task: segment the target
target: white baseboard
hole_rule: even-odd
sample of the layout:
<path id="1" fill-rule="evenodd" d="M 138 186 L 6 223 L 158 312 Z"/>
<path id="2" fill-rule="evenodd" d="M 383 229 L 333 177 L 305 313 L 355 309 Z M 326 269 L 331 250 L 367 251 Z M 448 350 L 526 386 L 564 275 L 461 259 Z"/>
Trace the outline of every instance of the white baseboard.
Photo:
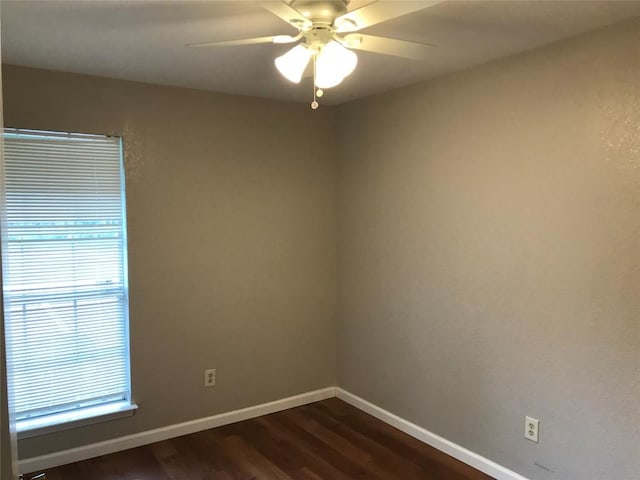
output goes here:
<path id="1" fill-rule="evenodd" d="M 334 386 L 317 390 L 259 405 L 186 422 L 172 425 L 135 434 L 41 456 L 24 459 L 19 461 L 19 469 L 21 473 L 35 472 L 58 466 L 80 461 L 177 437 L 245 420 L 315 402 L 336 396 Z"/>
<path id="2" fill-rule="evenodd" d="M 526 478 L 490 460 L 406 420 L 338 387 L 329 387 L 259 405 L 143 432 L 76 448 L 25 459 L 19 461 L 19 469 L 21 473 L 35 472 L 153 443 L 245 420 L 334 397 L 338 398 L 427 444 L 499 480 L 527 480 Z"/>
<path id="3" fill-rule="evenodd" d="M 526 478 L 486 458 L 429 431 L 340 388 L 336 387 L 336 396 L 340 399 L 394 427 L 425 443 L 498 480 L 527 480 Z"/>

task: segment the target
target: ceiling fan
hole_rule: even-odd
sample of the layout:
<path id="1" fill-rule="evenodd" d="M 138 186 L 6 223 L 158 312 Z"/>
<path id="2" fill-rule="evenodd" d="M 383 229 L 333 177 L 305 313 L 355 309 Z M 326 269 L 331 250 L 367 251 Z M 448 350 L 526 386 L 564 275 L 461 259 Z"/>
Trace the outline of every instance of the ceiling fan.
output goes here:
<path id="1" fill-rule="evenodd" d="M 312 68 L 314 95 L 311 108 L 318 109 L 317 97 L 323 96 L 323 89 L 335 87 L 354 71 L 357 64 L 357 56 L 353 49 L 413 59 L 423 59 L 433 44 L 414 42 L 359 33 L 362 29 L 417 11 L 441 2 L 443 0 L 416 0 L 410 1 L 382 0 L 374 1 L 351 11 L 347 10 L 350 0 L 274 0 L 257 2 L 262 6 L 297 29 L 298 35 L 280 35 L 232 40 L 189 44 L 190 47 L 215 47 L 245 45 L 264 43 L 287 44 L 298 43 L 285 53 L 275 59 L 275 65 L 279 72 L 291 82 L 299 83 L 311 62 Z"/>

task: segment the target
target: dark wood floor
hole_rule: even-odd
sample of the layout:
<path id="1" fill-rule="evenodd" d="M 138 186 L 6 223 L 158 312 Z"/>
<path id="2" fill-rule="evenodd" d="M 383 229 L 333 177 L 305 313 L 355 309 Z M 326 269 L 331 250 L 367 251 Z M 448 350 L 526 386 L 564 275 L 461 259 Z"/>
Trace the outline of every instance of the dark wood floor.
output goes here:
<path id="1" fill-rule="evenodd" d="M 492 480 L 488 476 L 428 446 L 339 400 L 333 398 L 324 401 L 245 421 L 53 469 L 47 471 L 47 480 L 317 480 L 348 480 L 355 479 L 378 480 L 398 479 L 403 480 Z"/>

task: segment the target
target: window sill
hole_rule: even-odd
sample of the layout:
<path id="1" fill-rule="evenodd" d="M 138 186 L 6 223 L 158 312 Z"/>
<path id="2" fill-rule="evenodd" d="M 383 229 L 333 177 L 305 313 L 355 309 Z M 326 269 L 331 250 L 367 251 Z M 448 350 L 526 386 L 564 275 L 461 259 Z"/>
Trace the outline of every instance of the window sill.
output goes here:
<path id="1" fill-rule="evenodd" d="M 30 438 L 55 432 L 79 427 L 103 422 L 121 418 L 133 416 L 138 407 L 136 404 L 132 404 L 128 402 L 119 402 L 111 404 L 87 408 L 31 419 L 19 420 L 16 424 L 18 439 Z"/>

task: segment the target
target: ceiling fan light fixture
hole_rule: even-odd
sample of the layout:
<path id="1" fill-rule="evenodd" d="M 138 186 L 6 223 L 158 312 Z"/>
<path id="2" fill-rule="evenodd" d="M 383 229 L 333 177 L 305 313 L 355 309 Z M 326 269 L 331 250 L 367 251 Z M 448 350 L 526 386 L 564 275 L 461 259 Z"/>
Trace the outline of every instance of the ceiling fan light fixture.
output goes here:
<path id="1" fill-rule="evenodd" d="M 315 86 L 321 89 L 328 89 L 336 86 L 340 84 L 344 79 L 344 77 L 337 75 L 334 71 L 318 68 L 316 73 Z"/>
<path id="2" fill-rule="evenodd" d="M 279 72 L 290 81 L 294 83 L 299 83 L 313 53 L 314 52 L 302 44 L 298 44 L 281 56 L 275 59 L 275 64 Z"/>
<path id="3" fill-rule="evenodd" d="M 325 45 L 317 56 L 316 61 L 316 76 L 315 83 L 318 88 L 331 88 L 336 86 L 342 82 L 344 78 L 351 74 L 355 70 L 358 60 L 357 56 L 353 51 L 349 50 L 336 41 L 332 40 Z"/>

